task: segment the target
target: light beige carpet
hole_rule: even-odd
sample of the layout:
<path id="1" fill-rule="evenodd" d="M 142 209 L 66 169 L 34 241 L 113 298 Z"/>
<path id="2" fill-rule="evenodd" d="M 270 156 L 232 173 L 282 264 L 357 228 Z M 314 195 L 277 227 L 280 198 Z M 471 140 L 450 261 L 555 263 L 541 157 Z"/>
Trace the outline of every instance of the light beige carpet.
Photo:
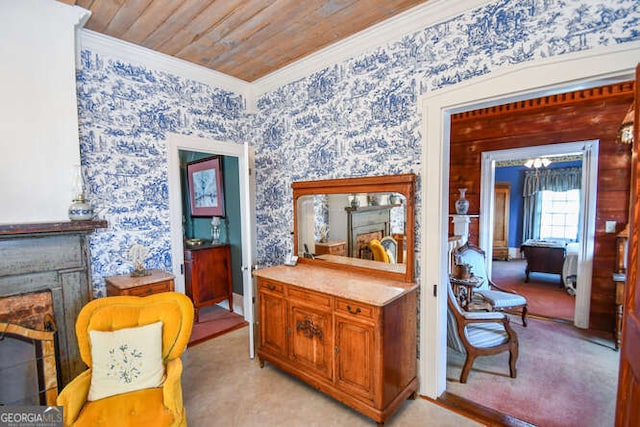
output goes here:
<path id="1" fill-rule="evenodd" d="M 257 360 L 251 360 L 248 356 L 248 328 L 244 327 L 187 349 L 184 355 L 183 392 L 189 427 L 233 426 L 242 427 L 294 427 L 329 426 L 367 427 L 376 426 L 375 422 L 288 375 L 268 364 L 262 370 Z M 415 400 L 407 400 L 395 414 L 386 422 L 386 426 L 410 426 L 455 427 L 478 426 L 479 424 L 425 400 L 419 398 Z"/>

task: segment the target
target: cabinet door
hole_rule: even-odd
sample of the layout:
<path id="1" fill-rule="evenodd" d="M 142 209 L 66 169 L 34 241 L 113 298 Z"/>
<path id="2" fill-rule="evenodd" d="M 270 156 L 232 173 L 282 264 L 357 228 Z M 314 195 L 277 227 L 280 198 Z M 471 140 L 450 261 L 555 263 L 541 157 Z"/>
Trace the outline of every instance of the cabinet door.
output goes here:
<path id="1" fill-rule="evenodd" d="M 332 313 L 301 304 L 295 301 L 290 302 L 289 314 L 290 324 L 290 357 L 301 366 L 325 378 L 332 379 L 332 354 L 333 346 Z"/>
<path id="2" fill-rule="evenodd" d="M 346 391 L 370 401 L 374 398 L 374 326 L 366 323 L 357 322 L 352 319 L 335 314 L 336 336 L 335 350 L 336 354 L 336 385 Z"/>
<path id="3" fill-rule="evenodd" d="M 286 302 L 282 293 L 282 285 L 278 283 L 266 282 L 260 280 L 258 287 L 259 315 L 259 349 L 270 352 L 280 356 L 286 357 Z"/>

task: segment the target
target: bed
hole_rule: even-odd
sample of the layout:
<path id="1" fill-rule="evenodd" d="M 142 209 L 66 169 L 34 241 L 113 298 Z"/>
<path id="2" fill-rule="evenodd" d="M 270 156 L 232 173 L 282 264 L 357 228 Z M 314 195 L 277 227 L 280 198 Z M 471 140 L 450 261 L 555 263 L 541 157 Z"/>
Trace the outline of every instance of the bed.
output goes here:
<path id="1" fill-rule="evenodd" d="M 539 240 L 528 240 L 521 245 L 521 250 L 524 254 L 527 261 L 527 265 L 525 271 L 526 277 L 525 282 L 529 282 L 529 277 L 530 273 L 535 272 L 554 274 L 559 275 L 560 285 L 564 286 L 563 270 L 566 254 L 566 244 L 562 243 Z"/>
<path id="2" fill-rule="evenodd" d="M 563 266 L 562 277 L 566 291 L 571 295 L 575 295 L 577 287 L 577 275 L 578 255 L 579 243 L 568 243 L 566 249 L 565 260 Z"/>

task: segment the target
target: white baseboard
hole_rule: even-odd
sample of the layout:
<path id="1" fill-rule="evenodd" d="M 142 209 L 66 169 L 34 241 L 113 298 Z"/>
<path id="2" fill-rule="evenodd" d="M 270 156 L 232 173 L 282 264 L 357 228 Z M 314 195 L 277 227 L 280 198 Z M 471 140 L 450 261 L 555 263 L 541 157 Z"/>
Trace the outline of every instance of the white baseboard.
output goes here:
<path id="1" fill-rule="evenodd" d="M 508 250 L 508 255 L 510 260 L 513 259 L 521 259 L 521 252 L 519 247 L 509 247 Z"/>
<path id="2" fill-rule="evenodd" d="M 246 318 L 244 315 L 243 302 L 243 295 L 233 293 L 233 312 L 237 314 L 241 315 Z M 228 310 L 229 308 L 228 300 L 225 300 L 216 305 L 224 308 Z"/>

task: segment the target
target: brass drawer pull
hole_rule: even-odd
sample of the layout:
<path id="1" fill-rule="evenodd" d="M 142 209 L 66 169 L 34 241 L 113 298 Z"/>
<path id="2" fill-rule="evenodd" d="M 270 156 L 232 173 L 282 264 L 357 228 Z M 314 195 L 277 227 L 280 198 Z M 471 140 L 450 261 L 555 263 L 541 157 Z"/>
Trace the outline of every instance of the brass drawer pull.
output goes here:
<path id="1" fill-rule="evenodd" d="M 268 289 L 272 291 L 276 290 L 276 286 L 272 284 L 268 284 L 266 285 Z"/>
<path id="2" fill-rule="evenodd" d="M 359 314 L 361 312 L 361 308 L 358 307 L 354 310 L 353 311 L 350 305 L 347 305 L 347 309 L 349 313 L 354 314 Z"/>

